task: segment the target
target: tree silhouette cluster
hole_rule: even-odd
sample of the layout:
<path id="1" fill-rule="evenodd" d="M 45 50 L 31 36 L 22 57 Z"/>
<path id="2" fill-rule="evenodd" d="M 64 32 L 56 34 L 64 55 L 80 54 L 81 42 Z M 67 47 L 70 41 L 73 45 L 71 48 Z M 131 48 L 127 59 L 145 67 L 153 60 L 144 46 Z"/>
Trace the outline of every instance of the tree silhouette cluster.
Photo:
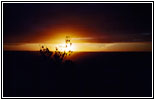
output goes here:
<path id="1" fill-rule="evenodd" d="M 63 50 L 65 51 L 61 51 L 58 47 L 55 48 L 55 52 L 54 50 L 53 52 L 49 50 L 47 46 L 42 45 L 40 49 L 40 53 L 42 57 L 43 56 L 44 59 L 51 59 L 57 63 L 62 63 L 67 56 L 70 56 L 73 51 L 70 50 L 70 49 L 67 51 Z M 67 47 L 72 45 L 72 43 L 70 41 L 70 37 L 68 36 L 66 36 L 66 40 L 64 41 L 66 41 L 65 48 L 67 48 Z"/>

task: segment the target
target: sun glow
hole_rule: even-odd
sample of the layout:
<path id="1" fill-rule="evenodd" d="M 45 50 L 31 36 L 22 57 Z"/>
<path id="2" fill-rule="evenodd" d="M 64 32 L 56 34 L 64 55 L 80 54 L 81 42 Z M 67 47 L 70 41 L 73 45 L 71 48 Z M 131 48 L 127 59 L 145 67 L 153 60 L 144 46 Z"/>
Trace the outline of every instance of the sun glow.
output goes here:
<path id="1" fill-rule="evenodd" d="M 72 44 L 70 40 L 70 38 L 71 37 L 67 36 L 66 37 L 65 43 L 59 44 L 56 46 L 56 51 L 64 52 L 68 53 L 66 52 L 70 52 L 74 51 L 73 45 Z"/>
<path id="2" fill-rule="evenodd" d="M 63 52 L 66 52 L 73 51 L 73 46 L 69 44 L 67 44 L 63 43 L 65 44 L 60 44 L 56 46 L 56 50 Z"/>

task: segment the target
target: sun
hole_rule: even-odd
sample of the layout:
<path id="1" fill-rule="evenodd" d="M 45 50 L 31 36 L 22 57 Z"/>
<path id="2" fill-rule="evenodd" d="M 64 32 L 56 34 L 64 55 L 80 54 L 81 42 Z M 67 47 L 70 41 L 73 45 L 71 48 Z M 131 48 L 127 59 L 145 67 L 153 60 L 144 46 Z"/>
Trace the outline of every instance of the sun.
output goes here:
<path id="1" fill-rule="evenodd" d="M 68 53 L 69 52 L 73 52 L 74 51 L 74 47 L 72 43 L 71 42 L 70 36 L 66 36 L 66 38 L 65 43 L 59 44 L 56 46 L 56 51 L 64 52 Z"/>
<path id="2" fill-rule="evenodd" d="M 73 46 L 74 47 L 72 44 L 68 44 L 64 43 L 62 44 L 58 44 L 56 47 L 57 50 L 63 52 L 75 51 L 74 50 Z"/>

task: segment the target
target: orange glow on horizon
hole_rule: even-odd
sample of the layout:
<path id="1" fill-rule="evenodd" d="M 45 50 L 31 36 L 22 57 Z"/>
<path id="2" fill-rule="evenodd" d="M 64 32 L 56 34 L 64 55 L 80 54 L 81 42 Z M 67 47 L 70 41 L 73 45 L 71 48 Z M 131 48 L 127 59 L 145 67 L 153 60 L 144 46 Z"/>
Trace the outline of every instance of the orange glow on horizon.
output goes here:
<path id="1" fill-rule="evenodd" d="M 68 48 L 62 49 L 62 51 L 66 51 L 71 50 L 79 52 L 117 52 L 126 51 L 124 52 L 133 51 L 152 51 L 152 43 L 150 42 L 124 42 L 106 43 L 98 41 L 98 38 L 101 39 L 102 37 L 94 37 L 91 35 L 86 34 L 87 32 L 83 35 L 83 31 L 81 32 L 79 32 L 77 30 L 71 29 L 70 30 L 70 31 L 64 29 L 56 28 L 56 29 L 51 31 L 47 30 L 43 32 L 45 32 L 45 35 L 42 35 L 41 33 L 35 38 L 33 36 L 35 42 L 35 39 L 38 41 L 43 42 L 41 43 L 36 42 L 34 43 L 15 43 L 5 44 L 4 42 L 4 50 L 8 50 L 25 51 L 39 51 L 40 49 L 40 45 L 44 44 L 48 47 L 50 51 L 55 51 L 55 47 L 59 45 L 63 45 L 65 42 L 65 38 L 66 36 L 70 36 L 71 37 L 71 41 L 73 45 L 71 49 L 70 47 Z M 105 36 L 104 38 L 106 38 Z M 53 34 L 54 33 L 56 34 Z"/>
<path id="2" fill-rule="evenodd" d="M 127 52 L 130 51 L 152 51 L 152 43 L 150 42 L 135 42 L 131 43 L 73 43 L 73 47 L 72 49 L 73 51 L 82 52 L 105 52 L 103 51 L 108 52 L 112 52 L 127 51 Z M 40 47 L 40 44 L 38 43 L 21 43 L 19 44 L 4 44 L 4 50 L 8 50 L 25 51 L 39 51 Z M 51 51 L 55 51 L 55 46 L 59 44 L 47 43 L 46 45 L 49 49 Z"/>

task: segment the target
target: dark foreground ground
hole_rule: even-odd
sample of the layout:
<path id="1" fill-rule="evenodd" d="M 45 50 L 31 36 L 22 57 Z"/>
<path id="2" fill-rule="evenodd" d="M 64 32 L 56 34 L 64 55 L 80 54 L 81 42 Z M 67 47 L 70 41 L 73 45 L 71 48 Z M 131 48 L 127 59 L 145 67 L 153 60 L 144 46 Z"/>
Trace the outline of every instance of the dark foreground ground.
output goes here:
<path id="1" fill-rule="evenodd" d="M 3 65 L 4 63 L 3 70 L 3 92 L 4 96 L 9 97 L 9 96 L 14 97 L 12 96 L 20 97 L 24 96 L 25 97 L 40 97 L 44 96 L 53 97 L 69 97 L 74 96 L 79 97 L 96 97 L 94 96 L 101 97 L 148 97 L 152 95 L 152 52 L 140 53 L 133 52 L 127 53 L 73 53 L 69 59 L 73 61 L 67 61 L 61 64 L 53 62 L 53 60 L 49 59 L 43 59 L 39 52 L 9 52 L 4 51 L 3 60 Z"/>

